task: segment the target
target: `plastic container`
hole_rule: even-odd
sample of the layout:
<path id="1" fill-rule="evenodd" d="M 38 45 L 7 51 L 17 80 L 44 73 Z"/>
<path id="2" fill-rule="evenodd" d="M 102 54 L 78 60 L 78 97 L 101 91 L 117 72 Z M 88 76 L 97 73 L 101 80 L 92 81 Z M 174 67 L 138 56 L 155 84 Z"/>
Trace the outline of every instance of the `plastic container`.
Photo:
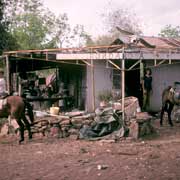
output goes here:
<path id="1" fill-rule="evenodd" d="M 58 115 L 60 110 L 60 108 L 58 107 L 50 107 L 50 114 L 54 115 Z"/>

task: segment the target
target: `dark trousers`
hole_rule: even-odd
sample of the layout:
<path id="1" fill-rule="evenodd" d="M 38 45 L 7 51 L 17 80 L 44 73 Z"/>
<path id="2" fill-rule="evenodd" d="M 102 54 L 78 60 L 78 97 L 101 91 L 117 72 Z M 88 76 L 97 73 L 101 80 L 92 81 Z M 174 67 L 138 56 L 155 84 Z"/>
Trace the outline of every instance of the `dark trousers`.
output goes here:
<path id="1" fill-rule="evenodd" d="M 151 91 L 149 90 L 145 90 L 145 92 L 143 94 L 143 110 L 147 110 L 149 108 L 150 104 L 150 95 Z"/>

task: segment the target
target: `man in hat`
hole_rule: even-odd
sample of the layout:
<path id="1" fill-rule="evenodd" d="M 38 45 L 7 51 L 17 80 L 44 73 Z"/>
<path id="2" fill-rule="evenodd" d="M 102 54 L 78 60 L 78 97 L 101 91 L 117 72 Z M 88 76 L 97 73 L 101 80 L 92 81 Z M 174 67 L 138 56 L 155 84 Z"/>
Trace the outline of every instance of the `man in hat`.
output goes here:
<path id="1" fill-rule="evenodd" d="M 6 90 L 6 82 L 4 76 L 4 71 L 1 67 L 0 70 L 0 97 L 3 97 L 7 95 Z"/>

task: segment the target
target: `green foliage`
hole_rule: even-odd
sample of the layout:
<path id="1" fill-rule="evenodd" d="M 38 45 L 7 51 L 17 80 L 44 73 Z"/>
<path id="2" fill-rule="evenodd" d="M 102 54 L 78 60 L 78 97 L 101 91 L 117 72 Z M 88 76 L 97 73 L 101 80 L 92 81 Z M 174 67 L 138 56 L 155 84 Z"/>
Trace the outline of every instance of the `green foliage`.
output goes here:
<path id="1" fill-rule="evenodd" d="M 16 39 L 19 46 L 18 49 L 37 49 L 52 48 L 72 46 L 81 46 L 86 43 L 87 35 L 82 25 L 78 25 L 73 28 L 70 25 L 68 21 L 68 14 L 61 14 L 57 17 L 50 11 L 44 7 L 41 0 L 18 0 L 14 1 L 12 0 L 8 0 L 12 3 L 7 3 L 6 13 L 6 17 L 10 23 L 10 31 L 13 37 Z"/>
<path id="2" fill-rule="evenodd" d="M 18 16 L 17 17 L 18 25 L 13 27 L 12 33 L 17 40 L 20 49 L 41 49 L 45 43 L 46 41 L 46 35 L 48 31 L 48 30 L 45 23 L 41 17 L 42 16 L 36 16 L 35 14 L 31 13 L 27 14 L 25 14 Z"/>
<path id="3" fill-rule="evenodd" d="M 7 50 L 11 50 L 17 47 L 16 41 L 15 40 L 8 31 L 8 29 L 9 23 L 5 17 L 5 8 L 6 2 L 4 0 L 0 0 L 0 55 L 1 55 L 3 51 Z"/>
<path id="4" fill-rule="evenodd" d="M 168 37 L 173 38 L 180 37 L 180 26 L 173 27 L 172 25 L 166 25 L 161 31 L 159 34 L 159 36 L 164 37 Z"/>
<path id="5" fill-rule="evenodd" d="M 84 30 L 84 26 L 83 25 L 79 25 L 79 24 L 75 26 L 72 33 L 73 33 L 71 37 L 72 37 L 73 41 L 76 42 L 77 46 L 80 47 L 86 44 L 86 46 L 91 39 L 90 35 Z"/>
<path id="6" fill-rule="evenodd" d="M 68 18 L 67 14 L 62 14 L 57 17 L 54 16 L 53 23 L 54 21 L 53 28 L 51 30 L 52 40 L 56 45 L 56 46 L 61 48 L 62 46 L 63 48 L 65 43 L 67 45 L 69 43 L 69 39 L 71 30 L 71 28 L 68 22 Z"/>
<path id="7" fill-rule="evenodd" d="M 8 8 L 9 10 L 7 13 L 7 18 L 9 19 L 10 23 L 10 29 L 12 36 L 16 39 L 19 46 L 19 49 L 43 49 L 47 42 L 47 37 L 49 34 L 49 29 L 51 26 L 51 19 L 50 21 L 47 17 L 49 12 L 50 11 L 43 9 L 42 4 L 40 0 L 28 0 L 24 1 L 20 0 L 17 0 Z M 10 14 L 9 11 L 11 12 Z"/>

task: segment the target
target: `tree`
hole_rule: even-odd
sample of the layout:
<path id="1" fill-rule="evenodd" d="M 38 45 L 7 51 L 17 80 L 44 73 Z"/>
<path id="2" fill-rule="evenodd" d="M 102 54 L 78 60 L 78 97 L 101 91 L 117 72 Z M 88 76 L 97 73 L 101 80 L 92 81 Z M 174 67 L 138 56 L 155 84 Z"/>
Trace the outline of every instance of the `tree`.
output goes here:
<path id="1" fill-rule="evenodd" d="M 50 12 L 48 10 L 44 9 L 40 0 L 28 0 L 24 1 L 22 0 L 18 0 L 13 2 L 9 8 L 8 12 L 6 13 L 8 20 L 9 18 L 10 24 L 10 29 L 11 33 L 15 38 L 16 39 L 19 46 L 19 49 L 42 49 L 46 45 L 49 33 L 49 29 L 52 25 L 53 24 L 49 22 L 53 21 L 49 19 Z M 10 10 L 11 13 L 9 13 Z"/>
<path id="2" fill-rule="evenodd" d="M 173 38 L 180 37 L 180 26 L 176 26 L 174 27 L 171 25 L 167 25 L 160 31 L 159 36 L 164 37 L 168 37 Z"/>
<path id="3" fill-rule="evenodd" d="M 61 14 L 57 17 L 54 16 L 54 18 L 53 23 L 54 21 L 53 27 L 51 31 L 52 38 L 52 42 L 54 42 L 56 46 L 61 48 L 67 46 L 69 44 L 69 40 L 70 36 L 71 28 L 68 22 L 68 18 L 67 14 Z"/>
<path id="4" fill-rule="evenodd" d="M 109 45 L 117 38 L 116 34 L 104 34 L 106 35 L 101 35 L 99 36 L 94 40 L 92 45 L 100 46 L 104 46 Z"/>
<path id="5" fill-rule="evenodd" d="M 140 22 L 135 14 L 134 14 L 126 9 L 119 8 L 114 10 L 111 9 L 111 8 L 107 8 L 110 9 L 109 12 L 103 13 L 102 16 L 105 32 L 104 34 L 97 37 L 97 38 L 90 42 L 91 44 L 89 45 L 110 45 L 113 41 L 119 37 L 119 31 L 117 30 L 117 26 L 118 27 L 127 31 L 132 32 L 139 35 L 140 34 L 142 34 Z"/>
<path id="6" fill-rule="evenodd" d="M 91 39 L 90 35 L 86 32 L 83 25 L 77 24 L 73 29 L 71 39 L 72 37 L 72 42 L 74 42 L 73 46 L 74 45 L 78 47 L 81 47 L 87 45 L 88 43 Z"/>
<path id="7" fill-rule="evenodd" d="M 118 8 L 118 9 L 111 11 L 105 14 L 103 14 L 104 20 L 105 25 L 108 30 L 111 34 L 117 33 L 116 27 L 120 27 L 120 28 L 136 34 L 142 34 L 141 27 L 138 19 L 136 15 L 136 14 L 131 13 L 130 11 L 126 9 Z"/>
<path id="8" fill-rule="evenodd" d="M 76 25 L 73 29 L 70 25 L 68 21 L 68 14 L 61 14 L 57 17 L 49 10 L 44 8 L 41 0 L 18 0 L 13 2 L 8 6 L 8 10 L 6 12 L 7 17 L 11 23 L 10 28 L 12 35 L 16 38 L 19 45 L 19 49 L 36 49 L 64 47 L 72 46 L 80 46 L 84 44 L 86 40 L 84 39 L 87 37 L 87 33 L 85 33 L 83 25 Z"/>
<path id="9" fill-rule="evenodd" d="M 0 55 L 4 52 L 2 51 L 12 50 L 17 47 L 16 41 L 15 40 L 8 31 L 8 27 L 9 23 L 6 19 L 5 16 L 5 10 L 6 2 L 4 0 L 0 0 Z"/>

